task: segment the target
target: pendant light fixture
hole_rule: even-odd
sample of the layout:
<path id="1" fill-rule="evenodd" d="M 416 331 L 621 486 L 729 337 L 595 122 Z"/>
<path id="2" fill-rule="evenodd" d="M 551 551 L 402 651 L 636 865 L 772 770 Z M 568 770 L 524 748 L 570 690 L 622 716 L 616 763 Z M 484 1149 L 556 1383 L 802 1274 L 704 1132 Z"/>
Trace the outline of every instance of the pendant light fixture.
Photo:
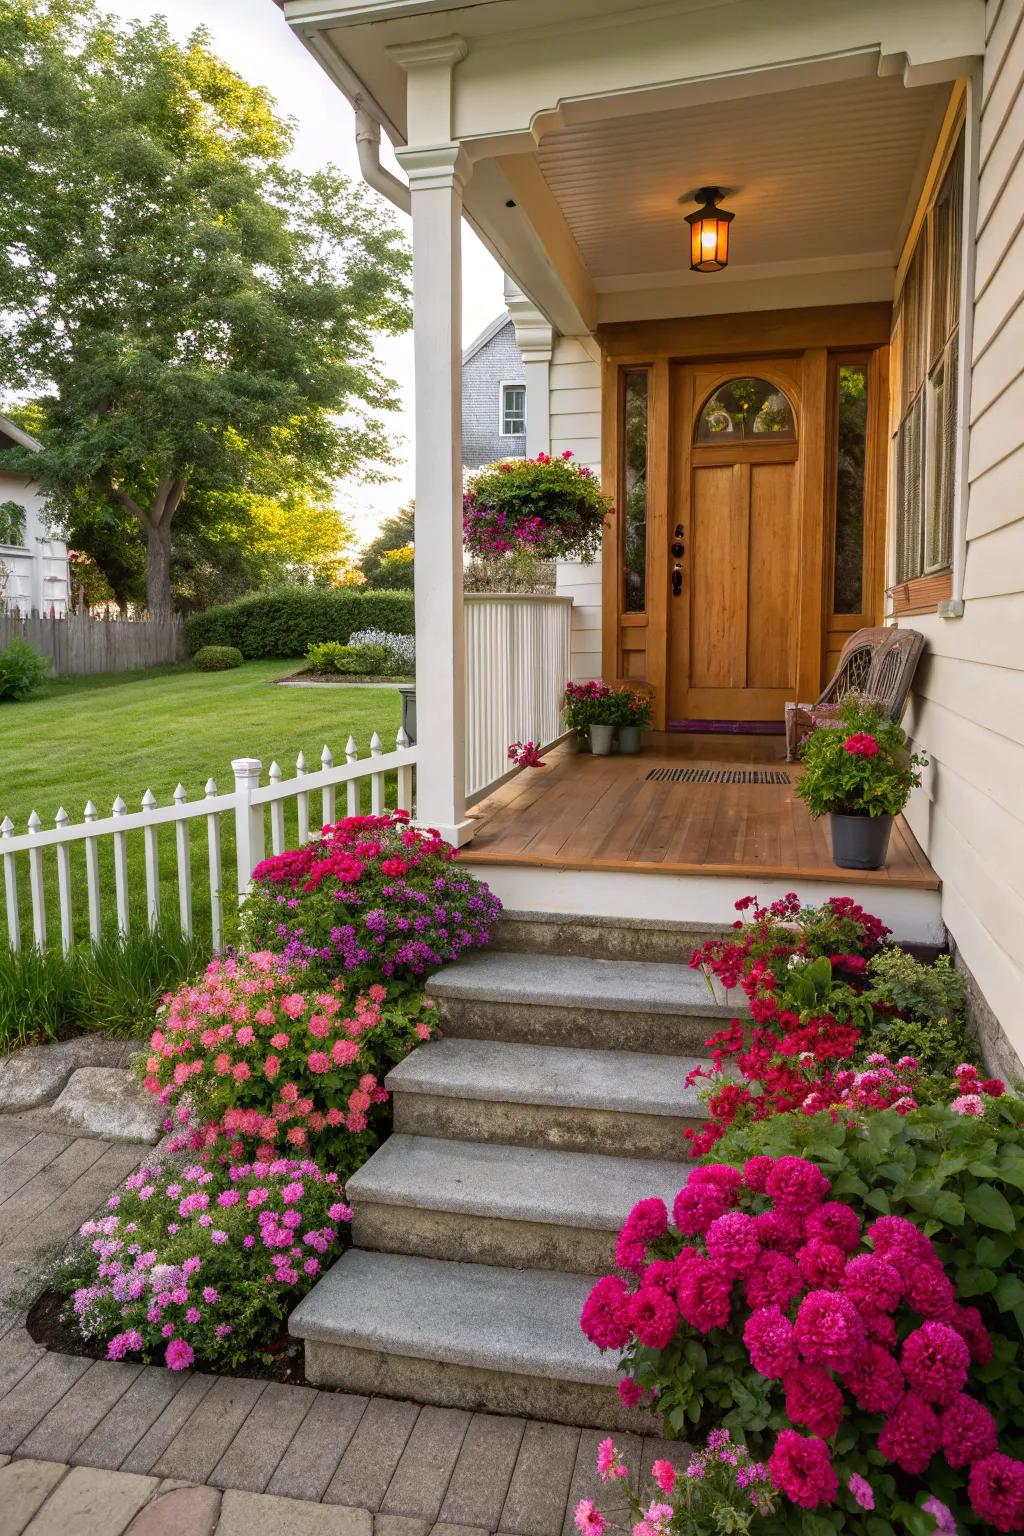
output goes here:
<path id="1" fill-rule="evenodd" d="M 729 256 L 729 230 L 734 214 L 717 206 L 717 199 L 725 195 L 719 187 L 702 187 L 695 192 L 694 198 L 701 206 L 685 218 L 690 227 L 690 270 L 701 272 L 717 272 L 727 267 Z"/>

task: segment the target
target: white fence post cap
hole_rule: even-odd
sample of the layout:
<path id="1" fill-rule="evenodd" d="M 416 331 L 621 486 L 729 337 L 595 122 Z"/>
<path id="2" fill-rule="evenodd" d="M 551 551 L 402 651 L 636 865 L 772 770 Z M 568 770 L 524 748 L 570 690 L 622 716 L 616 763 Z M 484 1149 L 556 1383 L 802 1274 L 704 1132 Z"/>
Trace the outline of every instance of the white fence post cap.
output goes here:
<path id="1" fill-rule="evenodd" d="M 231 766 L 236 778 L 258 778 L 262 770 L 262 760 L 248 757 L 231 760 Z"/>

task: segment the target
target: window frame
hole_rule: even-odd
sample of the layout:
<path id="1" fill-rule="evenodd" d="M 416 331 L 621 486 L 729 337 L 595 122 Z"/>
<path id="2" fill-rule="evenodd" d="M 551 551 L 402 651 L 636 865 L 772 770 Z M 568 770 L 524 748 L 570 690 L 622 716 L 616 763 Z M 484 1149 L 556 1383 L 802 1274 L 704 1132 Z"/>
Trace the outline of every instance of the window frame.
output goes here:
<path id="1" fill-rule="evenodd" d="M 527 425 L 527 389 L 525 381 L 499 381 L 499 417 L 498 421 L 499 435 L 503 437 L 521 437 L 525 438 Z M 523 424 L 521 430 L 513 431 L 506 428 L 506 409 L 505 405 L 506 393 L 510 390 L 516 390 L 522 393 L 522 406 L 521 419 Z"/>
<path id="2" fill-rule="evenodd" d="M 971 346 L 972 242 L 975 208 L 971 168 L 976 151 L 969 91 L 965 88 L 952 103 L 933 157 L 932 168 L 900 260 L 892 330 L 894 362 L 890 377 L 888 598 L 892 617 L 942 612 L 949 617 L 959 616 L 963 603 L 953 603 L 955 579 L 965 516 L 966 486 L 963 471 L 967 440 L 970 378 L 967 350 Z M 901 474 L 900 454 L 915 444 L 907 432 L 916 413 L 918 483 L 914 491 L 915 570 L 900 568 L 904 540 L 905 472 Z M 955 268 L 945 268 L 938 242 L 944 201 L 958 193 L 959 203 L 955 220 L 944 227 L 955 239 Z M 937 530 L 938 499 L 942 500 L 948 520 L 939 531 L 944 559 L 929 562 L 929 545 Z M 915 280 L 923 291 L 909 327 L 901 300 Z M 946 406 L 943 396 L 951 383 L 957 394 L 951 409 Z M 938 326 L 940 301 L 947 324 L 942 335 Z M 936 439 L 945 442 L 945 455 L 931 451 Z M 938 297 L 937 279 L 945 283 L 944 299 Z"/>

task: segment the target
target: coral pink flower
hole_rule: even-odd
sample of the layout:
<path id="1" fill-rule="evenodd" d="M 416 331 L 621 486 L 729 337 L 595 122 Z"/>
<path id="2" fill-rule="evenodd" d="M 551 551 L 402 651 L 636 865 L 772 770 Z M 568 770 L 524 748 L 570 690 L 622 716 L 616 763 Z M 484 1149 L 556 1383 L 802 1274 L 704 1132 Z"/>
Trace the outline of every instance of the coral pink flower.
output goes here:
<path id="1" fill-rule="evenodd" d="M 280 1006 L 283 1012 L 291 1018 L 298 1019 L 306 1009 L 306 999 L 300 994 L 286 994 L 280 1001 Z"/>
<path id="2" fill-rule="evenodd" d="M 195 1357 L 192 1347 L 185 1341 L 172 1338 L 165 1349 L 165 1362 L 168 1368 L 175 1371 L 183 1370 L 192 1366 Z"/>

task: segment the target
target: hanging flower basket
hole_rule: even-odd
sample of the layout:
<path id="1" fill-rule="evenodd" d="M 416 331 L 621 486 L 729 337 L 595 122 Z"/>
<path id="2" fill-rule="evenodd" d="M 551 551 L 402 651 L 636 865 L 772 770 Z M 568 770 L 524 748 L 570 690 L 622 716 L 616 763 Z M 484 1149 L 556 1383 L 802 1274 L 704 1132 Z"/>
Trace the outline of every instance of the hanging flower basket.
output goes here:
<path id="1" fill-rule="evenodd" d="M 472 555 L 487 559 L 515 553 L 532 554 L 540 560 L 573 559 L 590 564 L 599 551 L 605 519 L 614 511 L 609 498 L 604 496 L 592 471 L 571 461 L 572 453 L 568 450 L 558 459 L 541 452 L 535 459 L 509 460 L 485 467 L 468 481 L 464 495 L 464 545 Z"/>

